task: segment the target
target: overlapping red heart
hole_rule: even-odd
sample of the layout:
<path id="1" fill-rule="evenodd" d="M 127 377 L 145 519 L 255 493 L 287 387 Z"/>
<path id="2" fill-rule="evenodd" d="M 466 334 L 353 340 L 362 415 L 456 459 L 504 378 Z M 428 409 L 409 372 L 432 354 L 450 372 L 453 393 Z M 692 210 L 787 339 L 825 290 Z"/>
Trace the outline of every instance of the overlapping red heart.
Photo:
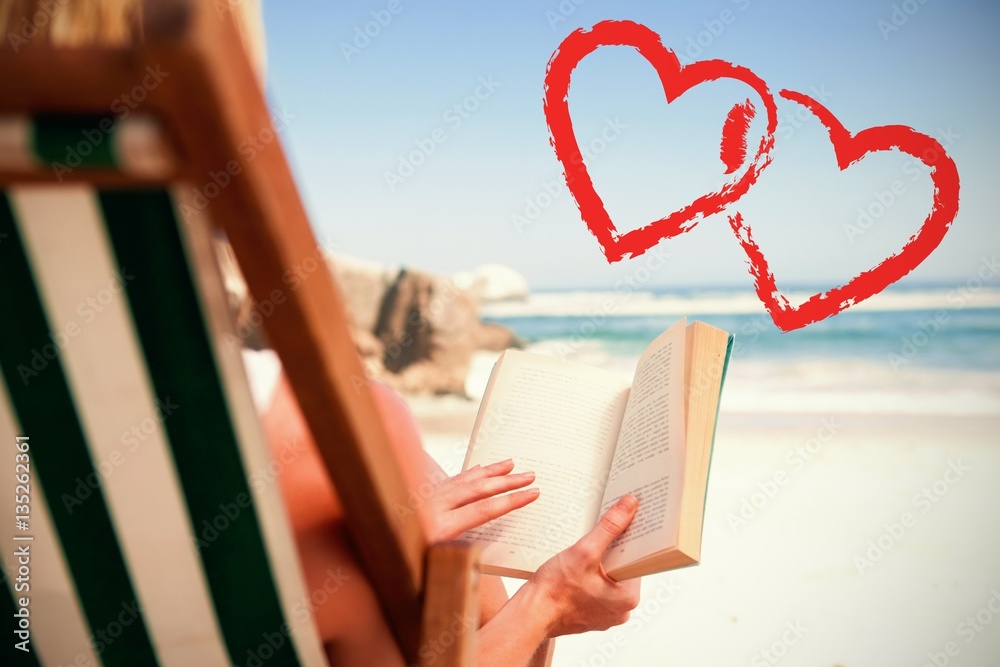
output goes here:
<path id="1" fill-rule="evenodd" d="M 564 40 L 550 60 L 545 80 L 545 114 L 556 156 L 563 165 L 567 184 L 577 203 L 584 221 L 597 239 L 609 262 L 641 254 L 659 242 L 691 230 L 702 218 L 721 211 L 744 195 L 769 163 L 777 122 L 776 104 L 765 82 L 746 68 L 718 60 L 699 61 L 682 67 L 675 53 L 663 45 L 659 35 L 643 25 L 627 21 L 602 21 L 589 30 L 576 30 Z M 763 101 L 767 126 L 754 155 L 720 190 L 697 197 L 692 203 L 664 217 L 622 234 L 617 230 L 591 180 L 574 133 L 568 107 L 569 77 L 582 59 L 602 46 L 632 46 L 656 69 L 668 104 L 691 88 L 702 83 L 727 78 L 748 84 Z M 730 223 L 747 255 L 757 294 L 777 326 L 787 332 L 831 316 L 878 293 L 917 267 L 940 243 L 957 215 L 959 204 L 959 176 L 956 166 L 939 141 L 902 125 L 874 127 L 852 134 L 820 103 L 801 93 L 782 89 L 780 96 L 806 107 L 827 128 L 839 168 L 843 171 L 870 153 L 895 149 L 927 164 L 934 189 L 932 208 L 917 234 L 909 238 L 899 251 L 840 286 L 812 296 L 800 305 L 792 305 L 780 293 L 764 255 L 739 211 L 730 215 Z"/>

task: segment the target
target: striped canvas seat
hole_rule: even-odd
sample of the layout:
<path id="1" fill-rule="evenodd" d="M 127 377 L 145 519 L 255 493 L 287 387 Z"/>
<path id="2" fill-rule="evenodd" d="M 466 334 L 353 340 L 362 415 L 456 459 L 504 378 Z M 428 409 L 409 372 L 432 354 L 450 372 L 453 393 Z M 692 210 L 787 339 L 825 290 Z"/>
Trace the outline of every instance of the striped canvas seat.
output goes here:
<path id="1" fill-rule="evenodd" d="M 153 117 L 142 112 L 130 113 L 124 108 L 117 114 L 89 115 L 10 115 L 0 118 L 0 168 L 29 172 L 41 169 L 51 172 L 59 183 L 76 170 L 87 171 L 110 169 L 135 177 L 167 180 L 177 169 L 177 158 L 158 121 Z"/>
<path id="2" fill-rule="evenodd" d="M 8 456 L 0 488 L 9 522 L 16 521 L 10 498 L 26 496 L 25 517 L 11 527 L 16 538 L 2 552 L 6 583 L 0 615 L 15 619 L 21 596 L 30 599 L 30 665 L 325 665 L 274 476 L 243 373 L 238 349 L 225 340 L 232 331 L 213 254 L 208 220 L 192 206 L 185 220 L 178 213 L 184 200 L 166 188 L 102 189 L 76 183 L 14 186 L 0 194 L 0 304 L 5 323 L 0 329 L 0 439 Z M 30 156 L 7 150 L 2 159 L 43 164 L 57 156 L 58 145 L 87 132 L 80 119 L 47 118 L 38 123 L 8 122 L 4 127 L 28 129 Z M 136 146 L 122 146 L 130 136 L 154 147 L 167 145 L 145 121 L 141 133 L 112 128 L 107 151 L 76 168 L 107 167 L 130 169 Z M 14 443 L 28 444 L 24 461 L 30 484 L 16 485 Z M 140 165 L 149 176 L 151 165 L 166 172 L 167 158 L 160 154 Z M 19 578 L 15 549 L 27 550 L 28 574 Z"/>

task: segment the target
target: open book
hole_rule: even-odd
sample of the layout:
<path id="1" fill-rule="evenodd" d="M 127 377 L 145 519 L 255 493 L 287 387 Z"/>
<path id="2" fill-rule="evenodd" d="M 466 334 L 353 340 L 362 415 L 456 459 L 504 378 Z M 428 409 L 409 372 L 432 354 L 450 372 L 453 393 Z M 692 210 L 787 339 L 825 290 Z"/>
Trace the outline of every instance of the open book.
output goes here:
<path id="1" fill-rule="evenodd" d="M 733 339 L 729 333 L 703 323 L 680 321 L 651 343 L 640 358 L 632 383 L 614 373 L 552 357 L 511 350 L 504 352 L 494 367 L 475 424 L 463 469 L 512 458 L 520 471 L 534 471 L 540 495 L 532 504 L 466 533 L 464 537 L 484 543 L 481 570 L 488 573 L 527 578 L 550 557 L 573 544 L 594 526 L 602 514 L 624 494 L 633 493 L 640 503 L 631 527 L 609 547 L 604 563 L 607 574 L 618 581 L 699 562 L 707 480 L 720 394 Z"/>

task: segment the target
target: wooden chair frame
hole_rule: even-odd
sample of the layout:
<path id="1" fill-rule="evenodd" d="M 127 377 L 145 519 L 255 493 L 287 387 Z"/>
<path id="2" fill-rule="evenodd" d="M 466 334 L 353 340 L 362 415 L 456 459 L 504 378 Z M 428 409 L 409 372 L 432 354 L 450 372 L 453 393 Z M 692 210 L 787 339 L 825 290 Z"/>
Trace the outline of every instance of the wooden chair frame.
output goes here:
<path id="1" fill-rule="evenodd" d="M 453 632 L 457 613 L 466 628 L 477 625 L 476 551 L 465 543 L 430 544 L 414 512 L 401 518 L 392 510 L 409 503 L 402 473 L 369 393 L 360 389 L 367 381 L 349 332 L 344 305 L 327 271 L 318 271 L 289 288 L 288 271 L 322 259 L 259 84 L 246 55 L 227 3 L 169 0 L 144 5 L 144 41 L 125 48 L 60 48 L 30 43 L 17 51 L 0 47 L 0 114 L 113 114 L 112 104 L 157 71 L 160 82 L 145 86 L 141 110 L 158 118 L 175 144 L 179 170 L 167 178 L 212 195 L 206 209 L 228 237 L 255 301 L 267 301 L 278 289 L 286 298 L 263 323 L 268 337 L 279 357 L 346 511 L 350 533 L 408 664 L 468 665 L 475 651 L 475 632 Z M 133 187 L 153 184 L 116 171 L 76 170 L 65 174 L 42 168 L 29 174 L 0 170 L 0 184 L 81 180 L 101 186 Z M 263 146 L 249 160 L 240 153 L 240 146 L 253 137 Z M 226 186 L 206 189 L 216 173 L 230 173 Z"/>

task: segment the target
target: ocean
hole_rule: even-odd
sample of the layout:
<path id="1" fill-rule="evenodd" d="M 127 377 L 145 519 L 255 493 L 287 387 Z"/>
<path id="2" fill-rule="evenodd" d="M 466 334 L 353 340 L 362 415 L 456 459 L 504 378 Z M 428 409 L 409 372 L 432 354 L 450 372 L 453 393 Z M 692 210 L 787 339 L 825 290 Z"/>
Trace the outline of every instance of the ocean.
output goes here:
<path id="1" fill-rule="evenodd" d="M 779 331 L 750 287 L 602 291 L 572 290 L 535 292 L 523 301 L 486 304 L 482 310 L 483 319 L 508 326 L 526 343 L 528 350 L 594 365 L 629 376 L 646 345 L 681 317 L 705 322 L 735 334 L 736 338 L 721 409 L 732 412 L 751 412 L 1000 415 L 1000 288 L 973 278 L 965 283 L 890 287 L 886 291 L 835 316 L 789 333 Z M 816 290 L 803 286 L 787 293 L 790 302 L 799 303 Z M 471 385 L 484 385 L 491 363 L 483 363 Z"/>

